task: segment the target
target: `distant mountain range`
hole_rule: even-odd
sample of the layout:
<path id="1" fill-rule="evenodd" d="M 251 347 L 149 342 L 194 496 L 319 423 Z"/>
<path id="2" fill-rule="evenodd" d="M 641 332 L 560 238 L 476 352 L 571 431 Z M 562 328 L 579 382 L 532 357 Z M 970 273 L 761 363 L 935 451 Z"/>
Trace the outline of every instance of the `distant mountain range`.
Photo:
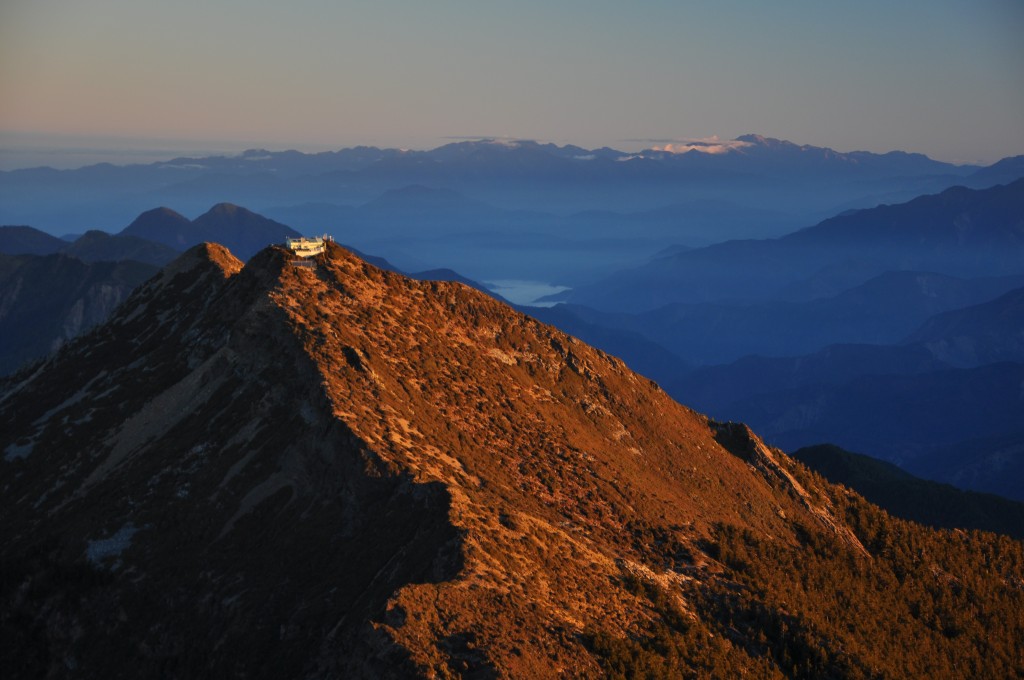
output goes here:
<path id="1" fill-rule="evenodd" d="M 934 449 L 978 438 L 1010 435 L 1020 431 L 1024 406 L 1021 386 L 1024 381 L 1024 364 L 1005 362 L 964 369 L 942 369 L 916 373 L 866 373 L 837 384 L 816 384 L 738 397 L 727 409 L 715 411 L 713 415 L 741 419 L 762 431 L 768 441 L 787 450 L 822 442 L 833 442 L 852 450 L 863 451 L 913 470 L 928 469 L 928 458 Z M 686 399 L 685 390 L 675 390 L 676 397 L 702 408 L 698 400 Z M 1019 489 L 1014 497 L 1024 501 L 1024 494 Z M 1020 461 L 1013 466 L 1019 476 Z"/>
<path id="2" fill-rule="evenodd" d="M 60 252 L 68 246 L 68 242 L 32 227 L 26 226 L 1 226 L 0 231 L 0 253 L 11 255 L 46 255 Z"/>
<path id="3" fill-rule="evenodd" d="M 236 156 L 181 158 L 138 166 L 93 165 L 75 170 L 31 169 L 0 172 L 0 222 L 76 231 L 122 224 L 154 205 L 171 205 L 184 214 L 197 214 L 215 202 L 232 202 L 275 217 L 288 211 L 291 224 L 330 230 L 340 240 L 359 244 L 359 233 L 346 230 L 345 211 L 368 203 L 385 193 L 413 185 L 460 193 L 469 200 L 525 213 L 515 222 L 516 232 L 527 233 L 538 230 L 529 213 L 563 216 L 585 212 L 654 213 L 669 206 L 703 203 L 701 222 L 682 225 L 676 241 L 698 246 L 728 238 L 782 235 L 845 209 L 901 201 L 958 184 L 981 188 L 1021 177 L 1012 158 L 987 168 L 940 163 L 916 153 L 845 153 L 751 135 L 735 140 L 724 153 L 674 152 L 653 149 L 631 152 L 519 141 L 488 140 L 457 142 L 424 152 L 364 147 L 312 154 L 251 150 Z M 716 225 L 708 206 L 720 201 L 748 213 L 748 224 Z M 460 223 L 456 212 L 449 221 Z"/>
<path id="4" fill-rule="evenodd" d="M 162 267 L 178 256 L 180 251 L 160 243 L 127 234 L 111 235 L 101 231 L 95 230 L 87 232 L 58 252 L 75 257 L 87 262 L 132 260 Z"/>
<path id="5" fill-rule="evenodd" d="M 62 254 L 88 262 L 132 260 L 162 267 L 178 256 L 181 250 L 144 238 L 124 234 L 114 235 L 96 230 L 89 231 L 70 240 L 54 237 L 31 227 L 0 226 L 0 253 L 11 255 L 47 255 Z"/>
<path id="6" fill-rule="evenodd" d="M 313 154 L 251 150 L 236 156 L 182 158 L 136 166 L 93 165 L 75 170 L 27 169 L 0 173 L 0 224 L 26 224 L 57 234 L 100 229 L 111 233 L 155 205 L 165 205 L 190 218 L 221 202 L 241 205 L 304 233 L 330 233 L 338 241 L 383 256 L 407 271 L 451 268 L 475 280 L 526 280 L 577 287 L 618 271 L 641 265 L 654 254 L 673 246 L 700 247 L 733 239 L 777 238 L 845 211 L 897 203 L 959 185 L 982 189 L 1013 179 L 1020 164 L 1010 158 L 987 168 L 940 163 L 919 154 L 841 152 L 748 134 L 708 153 L 689 147 L 631 152 L 504 140 L 457 141 L 426 152 L 366 147 Z M 252 252 L 266 243 L 253 243 L 238 253 Z"/>

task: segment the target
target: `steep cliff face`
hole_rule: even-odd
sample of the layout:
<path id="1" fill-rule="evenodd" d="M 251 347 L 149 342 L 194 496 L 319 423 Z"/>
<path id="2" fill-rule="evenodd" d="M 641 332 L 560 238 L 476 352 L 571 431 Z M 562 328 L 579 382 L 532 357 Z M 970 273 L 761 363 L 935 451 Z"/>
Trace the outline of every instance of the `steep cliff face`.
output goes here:
<path id="1" fill-rule="evenodd" d="M 79 339 L 34 371 L 0 384 L 0 425 L 5 631 L 18 641 L 18 663 L 57 675 L 83 668 L 88 674 L 282 677 L 543 677 L 624 672 L 696 672 L 870 675 L 886 648 L 897 644 L 909 603 L 887 613 L 869 596 L 858 609 L 872 624 L 852 632 L 831 622 L 842 606 L 774 595 L 762 553 L 782 563 L 822 551 L 867 591 L 895 569 L 870 521 L 910 533 L 845 491 L 826 484 L 740 426 L 718 424 L 677 404 L 619 361 L 457 283 L 417 282 L 373 267 L 332 244 L 313 268 L 292 267 L 284 249 L 265 249 L 244 266 L 219 245 L 195 247 L 135 293 L 111 321 Z M 1001 602 L 1022 603 L 1020 585 L 994 572 L 1021 567 L 1019 545 L 930 534 L 944 574 L 976 545 L 994 546 L 1006 558 L 984 578 L 1002 582 Z M 937 650 L 933 666 L 941 676 L 959 652 L 932 623 L 916 631 Z M 968 594 L 987 607 L 989 594 L 971 586 Z M 996 636 L 1020 634 L 1019 620 Z M 910 669 L 896 659 L 886 673 Z M 803 665 L 806 650 L 823 650 Z"/>

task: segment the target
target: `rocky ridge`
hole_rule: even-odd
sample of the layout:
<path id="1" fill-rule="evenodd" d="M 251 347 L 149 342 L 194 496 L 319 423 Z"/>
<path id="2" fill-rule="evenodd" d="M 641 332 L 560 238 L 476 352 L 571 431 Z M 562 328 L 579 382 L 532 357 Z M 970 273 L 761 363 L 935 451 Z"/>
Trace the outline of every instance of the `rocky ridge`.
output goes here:
<path id="1" fill-rule="evenodd" d="M 676 403 L 620 361 L 458 283 L 416 281 L 377 269 L 331 243 L 314 268 L 293 267 L 284 248 L 265 248 L 244 266 L 222 247 L 206 244 L 189 251 L 136 291 L 109 322 L 69 344 L 60 354 L 0 384 L 0 427 L 4 588 L 1 623 L 20 651 L 17 663 L 58 677 L 79 668 L 91 675 L 306 677 L 581 677 L 632 671 L 856 677 L 907 673 L 917 661 L 897 656 L 911 600 L 904 597 L 889 613 L 878 603 L 906 548 L 890 536 L 921 535 L 921 554 L 938 572 L 907 567 L 904 581 L 928 589 L 941 572 L 945 610 L 996 614 L 1021 602 L 1021 546 L 1008 540 L 931 532 L 888 518 L 846 490 L 828 484 L 738 425 L 716 423 Z M 974 643 L 973 630 L 951 643 L 941 622 L 914 623 L 930 674 L 948 677 Z M 837 568 L 863 595 L 855 605 L 821 595 L 837 580 L 823 570 L 775 589 L 768 580 L 805 562 Z M 1020 635 L 1024 622 L 1017 620 L 992 633 L 991 646 Z M 837 628 L 831 617 L 852 612 L 865 622 Z M 981 670 L 1017 668 L 998 656 Z M 983 571 L 977 551 L 1001 556 Z"/>

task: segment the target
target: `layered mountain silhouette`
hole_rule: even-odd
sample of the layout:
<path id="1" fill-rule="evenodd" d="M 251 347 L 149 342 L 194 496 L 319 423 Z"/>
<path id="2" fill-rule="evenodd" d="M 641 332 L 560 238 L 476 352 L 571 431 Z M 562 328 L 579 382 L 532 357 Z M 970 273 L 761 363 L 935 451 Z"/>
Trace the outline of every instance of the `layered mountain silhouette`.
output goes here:
<path id="1" fill-rule="evenodd" d="M 55 253 L 66 247 L 67 243 L 60 239 L 47 233 L 28 226 L 2 226 L 0 230 L 0 253 L 11 255 L 46 255 Z"/>
<path id="2" fill-rule="evenodd" d="M 1021 340 L 1024 324 L 1024 311 L 1021 306 L 1022 289 L 1015 289 L 990 301 L 932 315 L 901 342 L 886 345 L 847 343 L 829 345 L 809 354 L 779 357 L 748 355 L 727 364 L 697 367 L 684 375 L 665 373 L 670 391 L 676 388 L 684 399 L 715 413 L 742 399 L 793 388 L 845 384 L 863 376 L 912 375 L 957 368 L 978 368 L 993 363 L 1024 363 Z M 981 292 L 1008 279 L 973 280 L 971 288 Z M 932 301 L 941 303 L 941 296 L 936 294 Z"/>
<path id="3" fill-rule="evenodd" d="M 274 221 L 241 207 L 227 203 L 219 203 L 192 221 L 167 208 L 158 208 L 144 212 L 119 234 L 123 236 L 133 236 L 163 244 L 180 251 L 206 241 L 222 243 L 245 260 L 259 250 L 273 243 L 283 242 L 286 237 L 297 237 L 302 235 L 290 227 Z"/>
<path id="4" fill-rule="evenodd" d="M 769 447 L 744 425 L 716 422 L 681 406 L 619 361 L 461 284 L 417 281 L 373 267 L 332 243 L 312 268 L 291 266 L 288 251 L 268 247 L 243 264 L 222 247 L 205 243 L 187 252 L 135 292 L 110 320 L 35 368 L 0 383 L 2 593 L 4 664 L 32 674 L 294 677 L 501 677 L 718 675 L 728 677 L 1007 677 L 1024 673 L 1016 648 L 1022 629 L 1024 550 L 1018 542 L 991 534 L 935 531 L 894 518 Z"/>
<path id="5" fill-rule="evenodd" d="M 783 357 L 746 356 L 728 364 L 699 367 L 666 383 L 665 387 L 679 399 L 709 413 L 720 415 L 731 412 L 739 402 L 774 395 L 785 390 L 797 390 L 828 385 L 843 385 L 868 375 L 912 375 L 950 369 L 950 365 L 938 359 L 926 348 L 919 346 L 893 346 L 858 344 L 836 344 L 806 355 Z M 851 421 L 857 417 L 851 413 Z"/>
<path id="6" fill-rule="evenodd" d="M 180 251 L 161 243 L 129 235 L 112 235 L 94 229 L 85 233 L 60 252 L 89 262 L 130 260 L 158 266 L 166 265 L 179 255 Z"/>
<path id="7" fill-rule="evenodd" d="M 907 344 L 921 344 L 936 357 L 953 365 L 966 367 L 1006 361 L 1024 362 L 1024 288 L 1018 288 L 988 302 L 936 315 L 929 319 L 905 340 Z"/>
<path id="8" fill-rule="evenodd" d="M 90 230 L 69 240 L 57 238 L 31 227 L 21 227 L 1 226 L 0 231 L 0 253 L 8 255 L 49 255 L 61 253 L 87 262 L 118 261 L 132 260 L 158 266 L 166 265 L 180 254 L 180 250 L 149 240 L 129 235 L 113 235 L 97 230 Z"/>
<path id="9" fill-rule="evenodd" d="M 413 185 L 463 194 L 469 201 L 497 206 L 512 212 L 547 213 L 536 221 L 520 214 L 514 224 L 518 232 L 557 235 L 547 227 L 555 216 L 589 212 L 645 215 L 661 223 L 666 206 L 691 206 L 679 212 L 676 241 L 661 242 L 660 248 L 677 242 L 700 246 L 727 238 L 777 236 L 843 210 L 903 201 L 960 184 L 981 188 L 1016 179 L 1013 163 L 1004 163 L 985 175 L 980 168 L 938 162 L 918 154 L 842 152 L 752 135 L 722 144 L 716 151 L 648 149 L 636 152 L 543 144 L 526 140 L 479 139 L 455 142 L 425 152 L 364 147 L 312 154 L 255 150 L 232 156 L 173 159 L 148 165 L 116 166 L 106 164 L 65 171 L 39 168 L 0 173 L 0 190 L 7 200 L 0 211 L 0 222 L 79 230 L 121 223 L 158 202 L 192 215 L 221 200 L 244 205 L 288 223 L 310 225 L 322 231 L 321 219 L 329 213 L 336 217 L 386 194 Z M 352 233 L 334 233 L 337 240 L 373 250 L 376 244 L 357 242 Z M 607 224 L 606 216 L 596 215 L 590 226 L 598 230 Z M 434 260 L 427 267 L 448 266 L 462 264 Z M 460 221 L 457 211 L 447 216 L 450 225 Z M 780 224 L 779 214 L 793 218 Z"/>
<path id="10" fill-rule="evenodd" d="M 732 241 L 657 259 L 642 267 L 619 273 L 603 281 L 577 289 L 563 299 L 605 310 L 619 311 L 655 308 L 672 302 L 745 301 L 785 297 L 813 282 L 828 278 L 839 291 L 850 288 L 887 271 L 925 271 L 966 278 L 1020 273 L 1024 238 L 1024 179 L 980 191 L 957 186 L 935 195 L 923 196 L 899 205 L 884 205 L 837 216 L 779 239 Z"/>
<path id="11" fill-rule="evenodd" d="M 987 169 L 936 162 L 918 154 L 843 152 L 750 135 L 720 143 L 705 142 L 630 152 L 535 143 L 527 140 L 480 139 L 455 142 L 426 152 L 363 147 L 315 154 L 253 150 L 234 156 L 173 159 L 147 165 L 124 166 L 102 165 L 64 171 L 37 169 L 0 172 L 0 223 L 29 224 L 58 234 L 126 224 L 141 212 L 161 203 L 191 217 L 222 201 L 248 208 L 306 233 L 331 233 L 336 240 L 385 257 L 406 271 L 451 268 L 477 281 L 514 279 L 577 287 L 647 262 L 652 255 L 672 246 L 701 247 L 729 240 L 776 238 L 843 212 L 898 203 L 960 185 L 981 189 L 1020 178 L 1011 159 Z M 832 295 L 884 271 L 909 267 L 842 262 L 805 274 L 828 282 L 839 272 L 857 271 L 859 279 L 841 278 Z M 275 239 L 226 244 L 243 260 Z M 180 250 L 202 240 L 224 241 L 206 233 L 200 238 L 168 238 L 164 243 Z M 640 292 L 639 304 L 647 308 L 647 292 L 630 290 L 624 297 Z M 652 299 L 652 307 L 673 301 L 670 297 Z M 954 273 L 917 265 L 909 268 Z M 716 288 L 732 278 L 712 282 Z"/>
<path id="12" fill-rule="evenodd" d="M 829 345 L 859 343 L 892 344 L 900 343 L 934 315 L 988 302 L 1024 283 L 1024 273 L 1008 276 L 967 279 L 929 272 L 891 271 L 874 277 L 864 283 L 836 294 L 805 301 L 773 300 L 754 302 L 711 302 L 695 304 L 675 303 L 644 312 L 607 312 L 576 304 L 558 305 L 559 316 L 605 328 L 632 331 L 696 364 L 716 364 L 728 362 L 753 354 L 768 356 L 793 356 L 816 351 Z"/>
<path id="13" fill-rule="evenodd" d="M 934 315 L 901 343 L 887 345 L 835 344 L 809 354 L 787 357 L 748 356 L 725 365 L 701 367 L 676 377 L 665 376 L 663 384 L 674 397 L 718 417 L 745 419 L 776 444 L 791 448 L 829 440 L 898 462 L 920 475 L 966 488 L 1024 499 L 1020 491 L 1024 446 L 1020 423 L 1024 413 L 1024 402 L 1015 386 L 1022 364 L 1021 335 L 1024 325 L 1019 288 L 988 302 Z"/>

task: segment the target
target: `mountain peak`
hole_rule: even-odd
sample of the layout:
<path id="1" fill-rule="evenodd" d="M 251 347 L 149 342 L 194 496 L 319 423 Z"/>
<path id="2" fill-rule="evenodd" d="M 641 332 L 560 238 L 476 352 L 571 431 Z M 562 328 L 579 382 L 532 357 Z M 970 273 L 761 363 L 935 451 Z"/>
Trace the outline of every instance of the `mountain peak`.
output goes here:
<path id="1" fill-rule="evenodd" d="M 242 216 L 257 215 L 247 209 L 231 203 L 224 202 L 213 205 L 206 213 L 195 219 L 200 220 L 207 218 L 220 217 L 233 219 Z"/>
<path id="2" fill-rule="evenodd" d="M 156 229 L 174 229 L 191 222 L 179 213 L 167 207 L 158 207 L 141 213 L 122 233 L 144 236 L 143 232 Z"/>
<path id="3" fill-rule="evenodd" d="M 190 248 L 162 270 L 162 276 L 171 277 L 186 273 L 198 273 L 210 270 L 218 272 L 223 278 L 227 278 L 239 272 L 244 264 L 239 260 L 225 247 L 215 243 L 205 242 Z"/>
<path id="4" fill-rule="evenodd" d="M 415 281 L 371 266 L 332 242 L 311 268 L 288 266 L 289 253 L 276 245 L 262 250 L 243 267 L 225 249 L 209 244 L 193 247 L 133 297 L 90 342 L 58 357 L 53 371 L 19 387 L 20 397 L 33 401 L 21 428 L 0 412 L 4 435 L 34 444 L 20 464 L 44 472 L 68 446 L 47 438 L 73 436 L 77 447 L 96 452 L 67 468 L 69 483 L 46 498 L 45 508 L 95 508 L 80 517 L 82 535 L 96 541 L 128 522 L 134 527 L 168 526 L 168 530 L 139 529 L 123 558 L 160 584 L 158 561 L 172 559 L 182 567 L 172 578 L 191 580 L 215 568 L 238 546 L 259 540 L 273 560 L 253 559 L 246 580 L 271 578 L 281 589 L 262 604 L 239 582 L 241 597 L 260 610 L 285 596 L 289 610 L 327 617 L 324 601 L 367 602 L 338 632 L 348 649 L 403 647 L 416 665 L 435 665 L 446 640 L 474 630 L 490 664 L 527 671 L 543 668 L 549 648 L 574 667 L 598 669 L 571 631 L 645 619 L 635 595 L 614 585 L 628 573 L 653 574 L 679 584 L 684 566 L 715 571 L 693 541 L 712 535 L 714 522 L 723 520 L 796 541 L 775 508 L 800 517 L 801 507 L 717 443 L 708 420 L 679 406 L 652 383 L 630 372 L 621 362 L 458 283 Z M 49 409 L 75 408 L 50 382 L 74 374 L 90 386 L 92 416 L 75 431 L 38 431 L 28 426 Z M 659 524 L 694 527 L 692 537 L 673 537 L 675 572 L 634 532 Z M 195 469 L 167 485 L 145 486 L 167 464 L 159 451 L 195 452 Z M 306 590 L 328 572 L 310 572 L 310 550 L 339 545 L 321 557 L 329 573 L 346 573 L 327 600 Z M 536 572 L 546 560 L 584 550 L 587 563 Z M 92 494 L 136 495 L 136 506 L 91 505 Z M 183 518 L 195 507 L 205 518 L 187 542 L 173 537 L 193 524 Z M 753 509 L 721 506 L 721 483 Z M 390 641 L 365 639 L 364 625 L 376 619 Z M 323 662 L 353 664 L 366 655 L 347 654 Z M 209 554 L 183 560 L 182 544 Z M 320 658 L 320 640 L 309 639 L 308 653 Z M 393 555 L 408 552 L 411 560 L 389 565 Z M 237 590 L 223 581 L 223 597 Z M 380 558 L 370 545 L 387 546 Z M 174 494 L 189 493 L 188 505 Z"/>
<path id="5" fill-rule="evenodd" d="M 741 141 L 753 144 L 765 144 L 769 142 L 778 142 L 779 140 L 773 138 L 769 138 L 759 134 L 749 133 L 751 134 L 745 134 L 737 137 L 735 141 Z"/>
<path id="6" fill-rule="evenodd" d="M 961 539 L 919 534 L 814 477 L 741 425 L 720 425 L 678 404 L 622 362 L 459 283 L 416 281 L 372 266 L 330 242 L 310 267 L 291 266 L 291 254 L 279 245 L 262 249 L 244 267 L 224 249 L 207 243 L 192 249 L 133 295 L 110 322 L 0 393 L 0 449 L 16 469 L 0 499 L 3 557 L 33 556 L 45 595 L 24 605 L 28 621 L 57 601 L 82 638 L 51 640 L 56 659 L 74 651 L 76 667 L 111 671 L 131 650 L 135 673 L 150 675 L 167 664 L 166 650 L 196 650 L 179 667 L 183 675 L 382 677 L 601 675 L 623 662 L 670 678 L 711 663 L 725 676 L 797 672 L 792 658 L 811 658 L 810 673 L 825 677 L 855 666 L 908 675 L 901 659 L 876 653 L 862 629 L 891 642 L 917 633 L 955 662 L 960 643 L 918 623 L 902 600 L 885 601 L 863 572 L 892 583 L 896 549 L 860 541 L 846 518 L 860 518 L 894 538 L 910 532 L 923 552 L 899 573 L 923 594 L 935 579 L 932 563 L 963 566 Z M 852 630 L 841 622 L 848 603 L 797 591 L 815 577 L 850 579 L 865 626 Z M 944 594 L 955 610 L 986 599 L 971 583 Z M 1019 637 L 1019 626 L 989 631 L 999 650 Z M 61 580 L 73 564 L 88 577 Z M 1016 573 L 1015 551 L 998 567 Z M 1006 592 L 1006 608 L 1018 606 L 1020 596 Z M 781 569 L 787 581 L 769 581 Z"/>
<path id="7" fill-rule="evenodd" d="M 823 153 L 835 153 L 831 149 L 797 144 L 791 141 L 755 134 L 749 134 L 738 137 L 736 141 L 744 142 L 754 147 L 769 151 L 777 152 L 790 151 L 815 151 Z"/>

